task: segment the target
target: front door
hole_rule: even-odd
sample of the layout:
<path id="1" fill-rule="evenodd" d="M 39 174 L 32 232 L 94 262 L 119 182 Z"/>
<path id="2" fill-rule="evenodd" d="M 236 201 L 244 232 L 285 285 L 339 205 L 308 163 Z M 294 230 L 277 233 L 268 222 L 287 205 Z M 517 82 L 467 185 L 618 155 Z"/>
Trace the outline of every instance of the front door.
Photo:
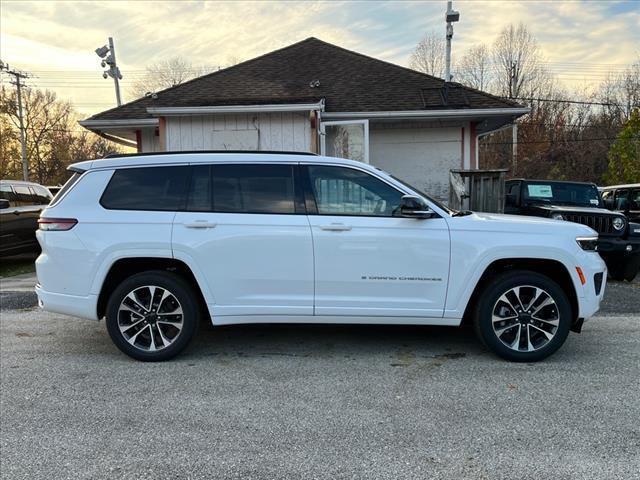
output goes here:
<path id="1" fill-rule="evenodd" d="M 172 245 L 175 257 L 187 260 L 198 268 L 204 277 L 213 301 L 210 309 L 215 323 L 225 323 L 226 316 L 241 316 L 259 319 L 256 315 L 313 315 L 313 253 L 310 229 L 295 180 L 295 166 L 286 164 L 221 164 L 193 166 L 186 211 L 178 212 L 174 220 Z"/>
<path id="2" fill-rule="evenodd" d="M 399 217 L 400 198 L 405 194 L 385 181 L 365 171 L 352 167 L 308 165 L 301 169 L 307 180 L 307 207 L 313 238 L 315 265 L 315 315 L 328 315 L 426 317 L 443 317 L 449 269 L 449 234 L 446 222 L 443 218 L 419 219 Z"/>

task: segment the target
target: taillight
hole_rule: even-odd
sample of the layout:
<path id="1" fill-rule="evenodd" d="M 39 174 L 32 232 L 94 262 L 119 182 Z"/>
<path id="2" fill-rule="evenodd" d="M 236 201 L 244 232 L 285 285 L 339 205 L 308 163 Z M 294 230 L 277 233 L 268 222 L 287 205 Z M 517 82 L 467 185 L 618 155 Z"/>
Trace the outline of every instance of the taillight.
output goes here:
<path id="1" fill-rule="evenodd" d="M 77 219 L 67 218 L 40 218 L 38 221 L 39 229 L 46 231 L 66 231 L 71 229 L 78 223 Z"/>

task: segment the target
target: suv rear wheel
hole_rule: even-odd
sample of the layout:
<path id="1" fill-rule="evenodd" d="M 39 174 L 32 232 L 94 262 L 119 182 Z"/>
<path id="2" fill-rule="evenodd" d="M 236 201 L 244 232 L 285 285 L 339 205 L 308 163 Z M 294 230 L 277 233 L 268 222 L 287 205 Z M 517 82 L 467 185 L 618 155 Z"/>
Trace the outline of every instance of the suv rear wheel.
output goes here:
<path id="1" fill-rule="evenodd" d="M 523 270 L 506 273 L 499 276 L 482 292 L 474 320 L 476 332 L 481 340 L 493 351 L 501 357 L 511 361 L 526 362 L 542 360 L 556 351 L 565 341 L 569 332 L 571 321 L 571 307 L 567 296 L 560 286 L 546 276 L 533 272 Z"/>
<path id="2" fill-rule="evenodd" d="M 196 297 L 187 283 L 176 274 L 164 271 L 150 271 L 134 275 L 122 282 L 113 292 L 107 305 L 106 324 L 108 332 L 116 346 L 127 355 L 142 361 L 162 361 L 174 357 L 185 348 L 193 336 L 199 321 L 199 310 Z"/>

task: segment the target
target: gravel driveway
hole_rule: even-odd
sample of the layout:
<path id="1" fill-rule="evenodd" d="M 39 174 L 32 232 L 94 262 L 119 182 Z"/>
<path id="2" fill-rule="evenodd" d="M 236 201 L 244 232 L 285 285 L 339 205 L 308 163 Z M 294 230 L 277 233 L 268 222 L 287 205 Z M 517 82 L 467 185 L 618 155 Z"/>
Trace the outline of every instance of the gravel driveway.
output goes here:
<path id="1" fill-rule="evenodd" d="M 326 326 L 241 326 L 204 328 L 187 352 L 170 363 L 144 364 L 129 360 L 112 345 L 101 323 L 78 320 L 33 309 L 14 310 L 25 305 L 28 294 L 3 294 L 0 327 L 1 479 L 44 478 L 146 478 L 150 479 L 199 478 L 310 478 L 573 479 L 640 479 L 640 289 L 637 282 L 632 285 L 609 284 L 603 314 L 587 324 L 582 335 L 571 334 L 565 346 L 547 361 L 536 364 L 513 364 L 501 361 L 482 348 L 468 329 L 421 327 Z"/>

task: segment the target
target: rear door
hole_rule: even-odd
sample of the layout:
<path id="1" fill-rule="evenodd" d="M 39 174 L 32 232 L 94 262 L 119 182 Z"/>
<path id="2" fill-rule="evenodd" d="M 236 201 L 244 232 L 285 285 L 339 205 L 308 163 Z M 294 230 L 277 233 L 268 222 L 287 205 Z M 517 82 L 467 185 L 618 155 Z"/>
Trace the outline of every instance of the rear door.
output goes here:
<path id="1" fill-rule="evenodd" d="M 35 233 L 38 227 L 37 221 L 41 211 L 44 207 L 37 204 L 34 193 L 27 184 L 17 184 L 13 186 L 16 196 L 16 202 L 17 206 L 13 210 L 13 230 L 16 236 L 17 244 L 24 246 L 33 245 L 35 250 L 37 243 Z"/>
<path id="2" fill-rule="evenodd" d="M 421 317 L 442 317 L 448 282 L 450 247 L 448 226 L 443 218 L 417 219 L 398 216 L 401 197 L 405 194 L 393 186 L 363 170 L 341 166 L 305 165 L 302 170 L 307 182 L 307 208 L 313 236 L 315 267 L 315 315 Z"/>
<path id="3" fill-rule="evenodd" d="M 0 251 L 5 252 L 9 252 L 11 248 L 19 246 L 21 241 L 18 235 L 18 229 L 20 217 L 16 205 L 16 196 L 10 184 L 4 183 L 0 185 L 0 198 L 8 200 L 10 205 L 9 208 L 0 210 Z"/>
<path id="4" fill-rule="evenodd" d="M 310 228 L 305 214 L 302 193 L 297 177 L 297 168 L 292 164 L 266 164 L 218 164 L 193 166 L 186 211 L 178 212 L 174 220 L 172 241 L 174 256 L 195 265 L 205 279 L 214 303 L 211 309 L 216 323 L 224 323 L 225 316 L 274 315 L 313 315 L 313 251 Z"/>

